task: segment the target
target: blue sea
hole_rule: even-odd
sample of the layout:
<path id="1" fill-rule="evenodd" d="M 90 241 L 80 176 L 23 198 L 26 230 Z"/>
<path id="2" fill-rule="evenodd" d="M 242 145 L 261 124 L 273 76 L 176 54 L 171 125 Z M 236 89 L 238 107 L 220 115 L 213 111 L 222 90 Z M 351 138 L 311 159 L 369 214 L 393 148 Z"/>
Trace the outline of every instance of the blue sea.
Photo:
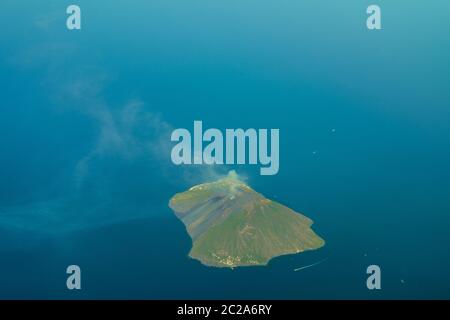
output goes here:
<path id="1" fill-rule="evenodd" d="M 58 1 L 2 0 L 0 4 L 0 285 L 0 299 L 390 299 L 450 299 L 450 21 L 448 0 L 415 1 L 219 0 L 171 0 Z M 192 243 L 183 226 L 167 205 L 173 194 L 226 173 L 235 169 L 253 189 L 313 219 L 313 230 L 327 242 L 320 250 L 275 258 L 267 266 L 225 269 L 207 267 L 187 256 Z M 256 165 L 214 166 L 175 166 L 170 159 L 170 132 L 176 128 L 192 129 L 194 120 L 201 120 L 206 128 L 280 128 L 280 172 L 275 176 L 261 176 Z M 75 3 L 82 9 L 82 29 L 69 31 L 66 27 L 66 8 Z M 367 7 L 375 2 L 382 10 L 382 30 L 367 30 Z M 81 290 L 66 289 L 66 267 L 75 264 L 81 267 Z M 381 290 L 368 290 L 366 269 L 373 264 L 381 268 Z M 297 272 L 293 270 L 320 261 L 318 265 Z"/>

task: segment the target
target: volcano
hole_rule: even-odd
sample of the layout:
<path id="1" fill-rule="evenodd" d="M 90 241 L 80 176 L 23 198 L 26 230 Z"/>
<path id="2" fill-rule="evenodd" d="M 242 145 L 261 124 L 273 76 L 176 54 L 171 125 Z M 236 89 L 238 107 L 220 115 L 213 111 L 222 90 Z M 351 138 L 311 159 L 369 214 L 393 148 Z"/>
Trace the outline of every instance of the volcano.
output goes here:
<path id="1" fill-rule="evenodd" d="M 192 247 L 189 256 L 200 261 L 203 265 L 218 267 L 230 267 L 266 265 L 273 258 L 278 256 L 297 253 L 322 247 L 326 243 L 311 228 L 312 220 L 279 203 L 268 199 L 255 191 L 243 182 L 233 170 L 227 176 L 214 182 L 197 185 L 184 192 L 177 194 L 170 199 L 169 205 L 176 215 L 184 224 L 192 240 Z"/>

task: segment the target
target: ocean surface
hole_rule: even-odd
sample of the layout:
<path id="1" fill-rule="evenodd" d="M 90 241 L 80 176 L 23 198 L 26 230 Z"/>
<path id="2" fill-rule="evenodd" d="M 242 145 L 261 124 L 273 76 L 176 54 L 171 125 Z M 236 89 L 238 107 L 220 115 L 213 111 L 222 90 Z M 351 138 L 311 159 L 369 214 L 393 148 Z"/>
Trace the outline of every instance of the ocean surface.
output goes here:
<path id="1" fill-rule="evenodd" d="M 301 1 L 173 0 L 56 1 L 2 0 L 0 4 L 0 155 L 0 298 L 84 299 L 105 298 L 138 299 L 332 299 L 336 298 L 379 299 L 450 298 L 450 28 L 449 1 Z M 267 266 L 226 269 L 206 267 L 187 256 L 192 243 L 182 224 L 167 206 L 171 196 L 201 182 L 211 181 L 233 168 L 257 191 L 313 219 L 313 230 L 326 241 L 325 247 L 315 251 L 275 258 Z M 204 128 L 280 128 L 280 172 L 273 176 L 260 176 L 258 166 L 174 166 L 170 160 L 170 132 L 176 128 L 192 128 L 194 119 L 203 121 Z M 370 31 L 366 28 L 366 7 L 375 2 L 382 8 L 382 30 Z M 76 2 L 82 9 L 82 30 L 66 30 L 66 6 Z M 74 264 L 81 267 L 82 290 L 66 289 L 66 266 Z M 366 289 L 367 267 L 374 264 L 381 267 L 381 290 Z M 319 265 L 298 271 L 293 270 L 323 260 Z"/>

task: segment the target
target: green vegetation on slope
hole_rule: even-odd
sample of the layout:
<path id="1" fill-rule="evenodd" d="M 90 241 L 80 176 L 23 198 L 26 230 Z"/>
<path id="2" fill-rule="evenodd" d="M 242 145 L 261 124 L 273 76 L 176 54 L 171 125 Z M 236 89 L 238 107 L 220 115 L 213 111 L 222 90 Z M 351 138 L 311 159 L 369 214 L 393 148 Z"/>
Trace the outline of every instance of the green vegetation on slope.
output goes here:
<path id="1" fill-rule="evenodd" d="M 247 186 L 233 175 L 212 183 L 204 184 L 192 188 L 186 192 L 175 195 L 171 200 L 169 205 L 176 212 L 178 217 L 182 220 L 193 240 L 193 245 L 190 256 L 201 261 L 205 265 L 220 267 L 230 267 L 260 265 L 265 265 L 272 257 L 316 249 L 324 245 L 324 240 L 317 236 L 310 227 L 312 223 L 310 219 L 276 202 L 267 199 Z"/>

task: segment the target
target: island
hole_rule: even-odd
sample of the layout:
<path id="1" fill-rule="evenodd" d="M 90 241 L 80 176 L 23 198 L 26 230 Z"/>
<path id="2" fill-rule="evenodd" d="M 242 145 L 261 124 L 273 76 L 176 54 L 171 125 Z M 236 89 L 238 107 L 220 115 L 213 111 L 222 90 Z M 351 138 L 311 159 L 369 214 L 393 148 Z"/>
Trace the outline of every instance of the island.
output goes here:
<path id="1" fill-rule="evenodd" d="M 241 180 L 235 171 L 230 171 L 228 175 L 216 181 L 195 186 L 184 192 L 174 195 L 169 202 L 170 207 L 185 226 L 192 240 L 192 247 L 189 256 L 200 261 L 203 265 L 218 267 L 231 267 L 267 265 L 272 258 L 283 255 L 299 253 L 308 250 L 313 250 L 322 247 L 326 242 L 311 229 L 312 220 L 279 203 L 268 199 L 251 188 Z"/>

